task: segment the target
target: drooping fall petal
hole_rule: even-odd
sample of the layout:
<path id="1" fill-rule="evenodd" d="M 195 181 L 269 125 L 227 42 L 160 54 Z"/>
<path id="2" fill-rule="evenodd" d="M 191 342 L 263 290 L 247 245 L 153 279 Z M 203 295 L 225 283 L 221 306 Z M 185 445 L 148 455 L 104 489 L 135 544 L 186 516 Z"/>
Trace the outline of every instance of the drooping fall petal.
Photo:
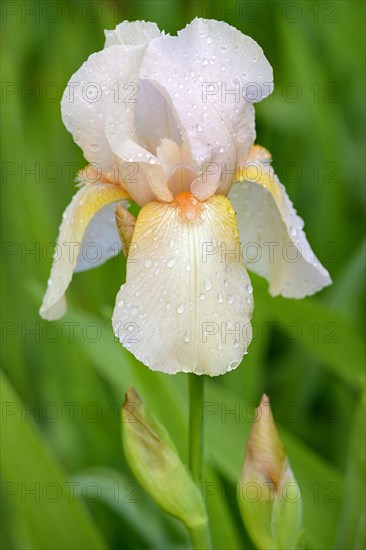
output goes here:
<path id="1" fill-rule="evenodd" d="M 238 223 L 243 247 L 246 266 L 269 281 L 269 291 L 273 296 L 280 295 L 289 298 L 301 298 L 315 293 L 332 282 L 327 270 L 322 266 L 309 245 L 303 230 L 303 222 L 296 212 L 283 186 L 278 179 L 269 163 L 271 156 L 265 149 L 254 146 L 248 162 L 238 174 L 229 195 L 237 214 Z"/>
<path id="2" fill-rule="evenodd" d="M 127 265 L 127 279 L 117 296 L 113 319 L 114 330 L 121 343 L 141 361 L 152 369 L 170 373 L 182 371 L 214 376 L 235 368 L 240 362 L 251 340 L 251 327 L 250 323 L 253 307 L 252 289 L 241 255 L 235 214 L 228 199 L 222 196 L 215 196 L 203 203 L 194 198 L 190 193 L 179 194 L 171 205 L 153 202 L 143 207 L 138 216 Z"/>
<path id="3" fill-rule="evenodd" d="M 99 244 L 102 253 L 98 260 L 105 260 L 112 255 L 118 253 L 119 249 L 114 248 L 118 240 L 117 232 L 111 232 L 111 219 L 114 224 L 114 209 L 103 212 L 104 208 L 111 203 L 129 198 L 124 189 L 119 185 L 108 183 L 84 184 L 77 192 L 63 214 L 63 220 L 60 227 L 55 254 L 47 289 L 39 314 L 45 319 L 52 320 L 60 318 L 66 312 L 66 301 L 64 295 L 77 265 L 79 271 L 94 267 L 102 262 L 94 259 L 88 262 L 89 252 L 84 252 L 91 241 L 94 247 Z M 110 244 L 113 248 L 109 252 L 106 237 L 112 237 Z M 93 234 L 93 226 L 95 230 L 98 223 L 97 236 Z M 97 219 L 93 218 L 99 214 L 102 215 Z M 85 239 L 86 234 L 91 240 Z"/>

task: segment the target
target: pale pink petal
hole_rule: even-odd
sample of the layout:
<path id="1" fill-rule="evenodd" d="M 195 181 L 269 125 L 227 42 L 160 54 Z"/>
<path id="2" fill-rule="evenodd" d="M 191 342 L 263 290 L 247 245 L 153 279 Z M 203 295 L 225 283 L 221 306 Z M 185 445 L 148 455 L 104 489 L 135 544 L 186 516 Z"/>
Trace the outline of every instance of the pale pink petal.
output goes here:
<path id="1" fill-rule="evenodd" d="M 141 73 L 144 78 L 149 78 L 159 90 L 166 95 L 176 113 L 176 118 L 185 138 L 189 142 L 193 158 L 200 164 L 204 173 L 206 163 L 211 162 L 216 166 L 216 174 L 210 173 L 209 181 L 213 188 L 216 184 L 217 193 L 227 193 L 234 176 L 237 161 L 244 160 L 255 138 L 254 119 L 254 110 L 251 102 L 258 101 L 272 92 L 273 86 L 272 70 L 261 49 L 256 42 L 224 22 L 196 19 L 175 36 L 163 36 L 150 42 L 146 52 Z M 203 177 L 196 184 L 193 192 L 201 197 L 207 196 L 206 192 L 200 188 L 206 185 Z"/>
<path id="2" fill-rule="evenodd" d="M 141 45 L 145 45 L 151 40 L 161 35 L 161 32 L 155 22 L 135 21 L 131 22 L 127 21 L 123 21 L 122 23 L 118 24 L 114 30 L 104 30 L 106 39 L 104 48 L 107 48 L 113 45 L 133 45 L 137 46 Z"/>

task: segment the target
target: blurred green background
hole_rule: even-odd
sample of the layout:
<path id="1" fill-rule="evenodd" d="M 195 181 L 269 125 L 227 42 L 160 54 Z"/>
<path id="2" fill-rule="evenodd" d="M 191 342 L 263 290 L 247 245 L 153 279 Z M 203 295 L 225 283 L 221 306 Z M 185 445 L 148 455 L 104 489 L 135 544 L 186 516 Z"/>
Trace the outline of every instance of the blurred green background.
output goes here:
<path id="1" fill-rule="evenodd" d="M 68 292 L 69 312 L 60 322 L 47 324 L 38 317 L 38 309 L 49 272 L 53 246 L 63 210 L 74 193 L 73 176 L 86 162 L 61 122 L 59 102 L 67 81 L 91 53 L 104 47 L 103 29 L 113 29 L 122 19 L 150 19 L 172 34 L 196 16 L 225 20 L 258 41 L 275 70 L 275 94 L 257 106 L 257 141 L 273 153 L 275 169 L 305 221 L 307 235 L 320 260 L 330 272 L 335 284 L 317 296 L 300 301 L 269 297 L 266 282 L 252 276 L 256 306 L 254 320 L 259 332 L 240 368 L 207 383 L 206 401 L 212 404 L 206 425 L 206 495 L 215 549 L 253 548 L 241 523 L 235 492 L 254 409 L 264 391 L 268 394 L 293 470 L 302 490 L 307 549 L 364 548 L 364 388 L 363 367 L 364 173 L 363 73 L 365 3 L 358 1 L 323 2 L 219 1 L 60 1 L 47 2 L 2 2 L 2 306 L 3 423 L 2 428 L 2 549 L 190 548 L 183 526 L 160 511 L 136 484 L 124 460 L 120 440 L 119 409 L 128 386 L 134 385 L 170 432 L 184 460 L 187 456 L 187 380 L 183 374 L 172 377 L 151 372 L 113 340 L 110 320 L 116 293 L 124 278 L 125 266 L 121 256 L 93 271 L 76 275 Z"/>

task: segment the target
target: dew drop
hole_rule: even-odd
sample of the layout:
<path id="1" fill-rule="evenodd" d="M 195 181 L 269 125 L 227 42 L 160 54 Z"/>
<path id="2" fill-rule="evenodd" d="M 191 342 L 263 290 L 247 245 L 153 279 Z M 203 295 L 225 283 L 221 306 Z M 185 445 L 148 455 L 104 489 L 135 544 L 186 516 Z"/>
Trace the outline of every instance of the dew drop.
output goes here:
<path id="1" fill-rule="evenodd" d="M 175 264 L 175 259 L 170 259 L 167 263 L 167 267 L 170 268 L 172 268 Z"/>
<path id="2" fill-rule="evenodd" d="M 146 261 L 145 259 L 144 265 L 146 268 L 150 268 L 153 264 L 152 260 L 151 259 L 147 259 Z"/>
<path id="3" fill-rule="evenodd" d="M 184 342 L 189 343 L 191 339 L 190 336 L 189 332 L 187 331 L 184 336 Z"/>
<path id="4" fill-rule="evenodd" d="M 211 281 L 208 279 L 206 279 L 204 283 L 204 289 L 207 291 L 211 290 L 212 286 Z"/>
<path id="5" fill-rule="evenodd" d="M 222 303 L 223 301 L 223 296 L 221 292 L 220 291 L 217 295 L 217 301 L 218 303 Z"/>
<path id="6" fill-rule="evenodd" d="M 123 307 L 124 303 L 124 301 L 123 300 L 119 300 L 117 304 L 118 307 L 121 308 Z"/>
<path id="7" fill-rule="evenodd" d="M 251 284 L 247 284 L 249 285 L 246 285 L 246 289 L 248 293 L 248 294 L 252 294 L 253 292 L 253 288 Z"/>
<path id="8" fill-rule="evenodd" d="M 297 225 L 300 230 L 302 230 L 304 226 L 304 220 L 300 217 L 298 215 L 297 220 Z"/>
<path id="9" fill-rule="evenodd" d="M 185 310 L 185 305 L 183 302 L 179 304 L 177 310 L 178 314 L 182 314 Z"/>

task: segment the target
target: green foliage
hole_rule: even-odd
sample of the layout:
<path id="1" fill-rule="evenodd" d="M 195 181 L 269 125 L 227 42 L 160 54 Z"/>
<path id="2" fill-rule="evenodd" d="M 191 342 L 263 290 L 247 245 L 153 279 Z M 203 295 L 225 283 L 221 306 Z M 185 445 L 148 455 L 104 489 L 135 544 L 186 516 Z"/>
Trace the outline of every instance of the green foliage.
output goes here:
<path id="1" fill-rule="evenodd" d="M 306 549 L 362 548 L 364 544 L 363 493 L 364 457 L 361 453 L 364 424 L 362 335 L 364 331 L 362 281 L 364 265 L 363 216 L 363 168 L 362 81 L 356 72 L 365 55 L 362 37 L 365 3 L 356 1 L 278 3 L 225 1 L 200 2 L 187 0 L 127 2 L 100 1 L 75 3 L 75 14 L 60 0 L 59 15 L 41 10 L 39 17 L 21 11 L 48 3 L 26 2 L 2 3 L 16 11 L 3 16 L 2 72 L 5 84 L 2 108 L 3 185 L 2 364 L 10 383 L 3 382 L 4 401 L 18 407 L 17 413 L 3 418 L 2 481 L 18 488 L 17 495 L 3 494 L 3 520 L 2 547 L 6 550 L 33 548 L 189 548 L 188 538 L 178 522 L 164 514 L 140 488 L 135 495 L 135 480 L 124 459 L 120 441 L 119 410 L 128 386 L 134 385 L 169 432 L 183 460 L 187 462 L 187 379 L 182 375 L 171 377 L 149 371 L 121 348 L 112 335 L 110 320 L 116 293 L 124 279 L 125 265 L 120 257 L 91 272 L 76 275 L 68 293 L 70 311 L 64 319 L 50 325 L 38 318 L 38 309 L 51 265 L 52 246 L 63 210 L 74 192 L 73 175 L 84 166 L 83 155 L 61 123 L 59 103 L 64 85 L 89 54 L 103 47 L 103 28 L 112 28 L 122 19 L 152 19 L 172 34 L 196 16 L 222 18 L 259 41 L 274 68 L 275 93 L 256 108 L 258 142 L 272 151 L 276 171 L 306 223 L 307 236 L 320 259 L 330 272 L 335 285 L 313 298 L 297 301 L 269 297 L 265 282 L 253 276 L 257 336 L 239 369 L 208 383 L 206 397 L 207 466 L 205 492 L 215 548 L 239 549 L 252 547 L 239 516 L 236 489 L 254 409 L 264 391 L 270 396 L 274 416 L 303 496 Z M 71 503 L 64 496 L 54 504 L 41 494 L 39 503 L 24 491 L 49 483 L 75 482 L 75 499 Z M 87 3 L 99 7 L 97 12 L 87 11 Z"/>

